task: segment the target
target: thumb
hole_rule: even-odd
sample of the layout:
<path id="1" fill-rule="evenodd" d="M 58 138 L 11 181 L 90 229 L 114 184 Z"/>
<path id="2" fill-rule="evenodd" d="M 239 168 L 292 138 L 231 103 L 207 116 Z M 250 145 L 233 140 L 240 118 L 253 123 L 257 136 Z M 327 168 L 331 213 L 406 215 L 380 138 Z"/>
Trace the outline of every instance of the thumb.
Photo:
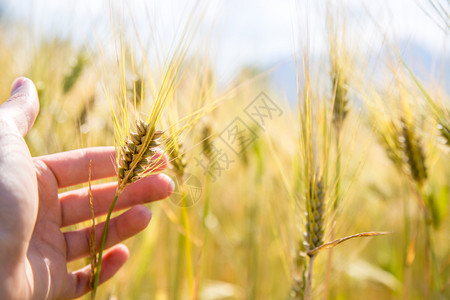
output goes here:
<path id="1" fill-rule="evenodd" d="M 34 84 L 30 79 L 23 77 L 18 77 L 13 83 L 11 89 L 11 97 L 0 106 L 0 121 L 6 121 L 8 125 L 18 130 L 21 135 L 25 136 L 33 125 L 39 111 L 39 104 L 37 92 Z"/>

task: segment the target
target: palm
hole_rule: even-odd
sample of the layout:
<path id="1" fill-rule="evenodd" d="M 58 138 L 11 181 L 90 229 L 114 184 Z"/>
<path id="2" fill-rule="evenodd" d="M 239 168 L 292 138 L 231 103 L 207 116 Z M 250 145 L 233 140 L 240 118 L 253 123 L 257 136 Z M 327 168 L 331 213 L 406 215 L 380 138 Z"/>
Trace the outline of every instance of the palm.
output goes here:
<path id="1" fill-rule="evenodd" d="M 67 254 L 65 237 L 61 231 L 62 220 L 61 207 L 58 197 L 58 187 L 57 182 L 53 174 L 48 168 L 44 167 L 40 161 L 36 161 L 36 168 L 41 169 L 37 174 L 37 178 L 39 191 L 35 198 L 39 200 L 39 209 L 30 245 L 27 256 L 30 264 L 36 277 L 40 277 L 44 276 L 44 278 L 35 278 L 33 282 L 44 284 L 50 280 L 53 289 L 34 287 L 34 290 L 45 290 L 45 294 L 52 293 L 49 298 L 59 298 L 64 292 L 65 281 L 64 278 L 67 277 Z M 39 295 L 46 297 L 48 295 Z"/>

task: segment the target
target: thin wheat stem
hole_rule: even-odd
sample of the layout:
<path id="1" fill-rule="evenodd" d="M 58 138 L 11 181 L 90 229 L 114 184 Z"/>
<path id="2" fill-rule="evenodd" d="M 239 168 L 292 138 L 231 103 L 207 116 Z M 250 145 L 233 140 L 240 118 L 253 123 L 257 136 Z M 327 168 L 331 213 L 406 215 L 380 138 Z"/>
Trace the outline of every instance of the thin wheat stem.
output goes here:
<path id="1" fill-rule="evenodd" d="M 326 266 L 325 284 L 324 287 L 325 287 L 324 292 L 324 299 L 328 299 L 329 297 L 330 279 L 332 270 L 333 254 L 333 249 L 330 249 L 329 253 L 328 254 Z M 334 228 L 333 224 L 332 224 L 330 232 L 330 238 L 333 240 L 335 237 Z"/>
<path id="2" fill-rule="evenodd" d="M 428 209 L 428 205 L 423 205 L 423 214 L 425 229 L 425 255 L 426 257 L 425 262 L 426 266 L 427 288 L 427 293 L 431 293 L 432 297 L 434 290 L 434 286 L 441 287 L 440 278 L 435 273 L 435 269 L 437 265 L 437 261 L 432 240 L 432 221 L 430 216 L 430 212 Z M 425 195 L 421 186 L 418 186 L 418 192 L 417 197 L 419 197 L 427 204 L 424 200 L 426 196 Z M 427 299 L 430 296 L 430 295 L 427 295 Z"/>
<path id="3" fill-rule="evenodd" d="M 203 199 L 204 203 L 204 207 L 202 217 L 202 225 L 203 239 L 200 257 L 199 262 L 198 270 L 194 292 L 192 299 L 198 299 L 198 294 L 200 287 L 201 282 L 200 280 L 202 271 L 202 267 L 205 263 L 206 254 L 205 255 L 209 237 L 209 230 L 207 226 L 207 218 L 209 214 L 210 206 L 210 199 L 209 195 L 210 189 L 209 191 L 210 176 L 207 175 L 204 182 L 203 189 L 204 195 L 205 195 Z"/>
<path id="4" fill-rule="evenodd" d="M 182 249 L 186 247 L 183 246 L 185 240 L 182 233 L 179 233 L 178 243 L 178 247 L 176 263 L 176 267 L 174 276 L 173 289 L 173 299 L 177 300 L 178 299 L 180 298 L 180 287 L 181 275 L 183 260 L 182 253 Z"/>
<path id="5" fill-rule="evenodd" d="M 312 287 L 313 269 L 313 265 L 316 255 L 312 255 L 314 256 L 309 256 L 309 261 L 308 268 L 305 285 L 304 300 L 308 300 L 312 299 Z"/>
<path id="6" fill-rule="evenodd" d="M 187 210 L 186 203 L 186 196 L 184 190 L 182 193 L 182 206 L 181 210 L 182 216 L 182 221 L 185 231 L 184 240 L 185 238 L 185 245 L 186 265 L 188 278 L 189 294 L 191 298 L 193 295 L 194 280 L 192 260 L 192 255 L 190 237 L 190 227 Z"/>
<path id="7" fill-rule="evenodd" d="M 403 202 L 404 231 L 405 243 L 403 247 L 404 257 L 404 274 L 403 295 L 404 299 L 409 299 L 410 288 L 411 282 L 411 269 L 410 267 L 412 263 L 410 260 L 410 253 L 409 255 L 410 244 L 414 241 L 411 232 L 411 227 L 412 221 L 410 217 L 409 206 L 409 199 L 406 197 L 404 197 Z"/>
<path id="8" fill-rule="evenodd" d="M 332 218 L 330 234 L 330 238 L 332 241 L 335 237 L 335 229 L 334 225 L 336 216 L 336 211 L 338 207 L 340 199 L 341 173 L 341 164 L 340 141 L 340 128 L 336 128 L 337 131 L 337 135 L 335 140 L 336 144 L 337 157 L 336 158 L 336 173 L 335 192 L 335 196 L 332 207 L 333 211 Z M 329 291 L 330 279 L 332 267 L 333 255 L 333 249 L 329 250 L 326 266 L 325 284 L 324 295 L 324 299 L 328 299 Z"/>
<path id="9" fill-rule="evenodd" d="M 93 289 L 92 294 L 93 292 L 93 298 L 95 298 L 97 290 L 99 284 L 99 280 L 102 262 L 103 252 L 106 240 L 108 229 L 110 219 L 117 200 L 122 191 L 123 190 L 119 189 L 116 192 L 115 196 L 112 203 L 110 207 L 106 218 L 100 246 L 99 251 L 97 266 L 97 270 L 95 275 Z"/>
<path id="10" fill-rule="evenodd" d="M 330 237 L 332 241 L 335 237 L 335 229 L 334 224 L 336 220 L 336 211 L 339 205 L 341 196 L 341 153 L 340 148 L 341 130 L 341 126 L 336 126 L 336 136 L 335 140 L 336 146 L 336 171 L 335 188 L 335 192 L 334 199 L 332 207 L 333 211 L 331 224 Z M 330 278 L 332 269 L 333 253 L 333 249 L 330 249 L 327 260 L 326 269 L 325 282 L 324 299 L 328 299 L 329 291 Z"/>

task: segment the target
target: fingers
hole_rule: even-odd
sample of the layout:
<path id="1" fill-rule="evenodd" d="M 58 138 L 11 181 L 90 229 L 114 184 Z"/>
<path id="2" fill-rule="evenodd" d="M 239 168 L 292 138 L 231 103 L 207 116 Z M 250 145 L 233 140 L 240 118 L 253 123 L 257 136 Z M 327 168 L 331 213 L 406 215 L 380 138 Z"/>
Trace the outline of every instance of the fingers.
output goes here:
<path id="1" fill-rule="evenodd" d="M 53 173 L 57 181 L 60 188 L 66 187 L 82 183 L 87 182 L 89 177 L 89 162 L 92 161 L 91 170 L 92 181 L 93 180 L 115 176 L 115 152 L 114 147 L 95 147 L 91 148 L 86 148 L 43 156 L 35 158 L 44 162 Z M 166 165 L 166 158 L 164 157 L 158 162 L 159 166 L 158 171 L 164 169 Z"/>
<path id="2" fill-rule="evenodd" d="M 31 128 L 38 114 L 39 108 L 39 103 L 36 89 L 32 81 L 24 77 L 19 77 L 13 82 L 12 87 L 11 97 L 0 106 L 0 120 L 4 121 L 11 128 L 18 131 L 21 136 L 25 136 Z"/>
<path id="3" fill-rule="evenodd" d="M 105 246 L 107 248 L 135 235 L 146 228 L 151 218 L 151 211 L 143 205 L 139 205 L 134 207 L 117 217 L 111 219 L 109 224 Z M 85 257 L 89 255 L 89 244 L 91 228 L 85 228 L 83 229 L 64 233 L 67 247 L 67 260 L 70 261 L 80 258 Z M 96 240 L 96 249 L 99 249 L 104 226 L 104 222 L 95 226 Z"/>
<path id="4" fill-rule="evenodd" d="M 102 263 L 99 281 L 100 284 L 106 281 L 116 274 L 120 268 L 124 265 L 129 256 L 129 252 L 125 245 L 117 245 L 104 253 Z M 67 287 L 62 298 L 72 299 L 77 298 L 87 293 L 91 290 L 89 285 L 91 274 L 91 266 L 87 266 L 68 275 Z"/>
<path id="5" fill-rule="evenodd" d="M 163 174 L 155 174 L 144 178 L 127 187 L 119 197 L 114 210 L 120 210 L 137 204 L 141 204 L 162 199 L 168 197 L 174 189 L 174 184 L 168 176 Z M 62 216 L 62 226 L 67 226 L 91 219 L 91 213 L 89 201 L 88 187 L 81 189 L 60 194 L 59 199 L 60 199 Z M 92 186 L 92 194 L 95 216 L 100 216 L 106 214 L 115 195 L 117 183 L 106 183 Z"/>

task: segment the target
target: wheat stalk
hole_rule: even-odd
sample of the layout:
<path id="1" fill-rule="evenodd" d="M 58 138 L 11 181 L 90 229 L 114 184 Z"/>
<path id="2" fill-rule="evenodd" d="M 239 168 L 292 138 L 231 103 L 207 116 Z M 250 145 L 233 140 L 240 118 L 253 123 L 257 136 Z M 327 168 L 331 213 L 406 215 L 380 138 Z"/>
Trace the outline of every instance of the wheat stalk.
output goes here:
<path id="1" fill-rule="evenodd" d="M 348 52 L 346 48 L 345 35 L 346 29 L 345 18 L 343 15 L 343 20 L 339 20 L 339 16 L 334 17 L 328 12 L 327 18 L 329 29 L 329 52 L 331 69 L 330 73 L 332 98 L 332 115 L 331 113 L 332 122 L 335 132 L 334 140 L 336 151 L 336 155 L 335 168 L 336 172 L 335 177 L 335 185 L 332 208 L 333 212 L 331 223 L 335 224 L 336 213 L 342 198 L 341 185 L 342 181 L 341 170 L 341 163 L 342 157 L 341 142 L 342 129 L 349 112 L 348 79 L 348 69 L 351 68 L 348 64 Z M 333 255 L 331 250 L 328 255 L 326 276 L 325 281 L 325 298 L 328 294 L 329 284 Z M 334 239 L 334 227 L 331 227 L 330 237 Z M 340 32 L 337 31 L 339 27 Z"/>
<path id="2" fill-rule="evenodd" d="M 434 216 L 430 213 L 433 209 L 433 199 L 428 196 L 426 192 L 426 184 L 428 180 L 428 172 L 426 152 L 415 121 L 419 119 L 419 114 L 413 111 L 414 107 L 411 102 L 404 97 L 400 97 L 400 106 L 398 111 L 386 119 L 385 113 L 378 113 L 374 116 L 372 121 L 377 129 L 380 140 L 386 151 L 387 155 L 393 162 L 399 171 L 408 178 L 408 183 L 414 183 L 409 185 L 416 198 L 419 206 L 422 211 L 425 228 L 425 251 L 426 255 L 425 264 L 425 280 L 428 293 L 434 276 L 435 256 L 430 227 Z M 443 114 L 427 92 L 412 72 L 408 69 L 414 81 L 425 97 L 436 119 L 438 121 Z M 406 229 L 409 225 L 410 219 L 408 213 L 405 213 Z M 415 242 L 407 241 L 409 243 L 408 248 Z M 400 95 L 406 91 L 399 89 Z M 398 96 L 393 99 L 398 100 Z M 404 235 L 408 236 L 408 232 Z"/>
<path id="3" fill-rule="evenodd" d="M 155 130 L 155 127 L 148 124 L 139 119 L 136 124 L 136 132 L 130 132 L 120 148 L 120 153 L 118 173 L 118 185 L 115 196 L 109 210 L 107 215 L 100 245 L 96 270 L 93 281 L 93 291 L 92 298 L 95 298 L 96 292 L 99 282 L 103 252 L 108 230 L 109 221 L 117 200 L 120 195 L 128 185 L 146 176 L 159 167 L 162 162 L 161 156 L 155 158 L 160 144 L 158 140 L 164 132 L 160 130 Z"/>
<path id="4" fill-rule="evenodd" d="M 298 289 L 298 280 L 294 279 L 293 293 L 295 297 L 302 299 L 312 299 L 312 288 L 314 261 L 319 252 L 324 249 L 331 248 L 351 238 L 346 237 L 326 243 L 324 248 L 324 235 L 327 230 L 325 219 L 327 208 L 327 203 L 334 202 L 332 213 L 336 213 L 337 201 L 340 197 L 340 166 L 332 165 L 329 153 L 332 137 L 330 133 L 333 125 L 337 133 L 336 137 L 337 151 L 339 158 L 339 136 L 341 128 L 348 114 L 348 106 L 347 83 L 339 62 L 334 61 L 332 68 L 333 100 L 332 110 L 327 109 L 327 106 L 320 103 L 318 97 L 311 92 L 311 80 L 307 54 L 303 60 L 304 68 L 303 72 L 304 84 L 303 99 L 299 99 L 300 138 L 301 158 L 304 162 L 303 183 L 304 181 L 303 193 L 305 202 L 306 216 L 305 229 L 303 243 L 304 249 L 308 259 L 308 263 L 303 274 L 303 286 Z M 372 234 L 359 233 L 353 236 L 367 236 L 378 235 L 378 233 Z M 332 176 L 331 167 L 336 167 L 337 176 Z M 302 254 L 299 248 L 298 259 L 301 259 Z"/>
<path id="5" fill-rule="evenodd" d="M 95 298 L 99 282 L 103 250 L 105 245 L 109 222 L 116 203 L 119 196 L 128 185 L 150 174 L 159 168 L 163 162 L 162 155 L 156 156 L 160 144 L 158 140 L 163 132 L 156 128 L 167 105 L 173 97 L 174 92 L 178 85 L 182 71 L 182 66 L 187 54 L 188 49 L 199 24 L 193 18 L 200 13 L 200 18 L 203 12 L 199 7 L 194 6 L 180 37 L 179 41 L 165 59 L 156 90 L 151 79 L 149 81 L 153 103 L 150 111 L 144 121 L 138 118 L 136 125 L 136 132 L 129 132 L 128 127 L 129 118 L 128 111 L 128 104 L 126 84 L 126 68 L 125 63 L 127 55 L 123 42 L 118 55 L 121 91 L 118 93 L 120 98 L 120 115 L 116 114 L 112 98 L 108 93 L 115 129 L 116 158 L 118 177 L 118 184 L 114 198 L 107 214 L 98 255 L 98 265 L 95 275 L 92 293 Z M 143 58 L 147 75 L 153 78 L 151 68 L 146 57 L 143 45 L 136 30 L 139 44 L 143 52 Z M 134 56 L 131 48 L 131 65 L 134 70 Z M 135 113 L 138 108 L 136 107 L 137 97 L 133 100 Z M 140 93 L 142 99 L 144 90 L 142 85 Z M 119 27 L 119 38 L 123 39 L 122 34 Z M 135 86 L 132 93 L 137 94 Z"/>

